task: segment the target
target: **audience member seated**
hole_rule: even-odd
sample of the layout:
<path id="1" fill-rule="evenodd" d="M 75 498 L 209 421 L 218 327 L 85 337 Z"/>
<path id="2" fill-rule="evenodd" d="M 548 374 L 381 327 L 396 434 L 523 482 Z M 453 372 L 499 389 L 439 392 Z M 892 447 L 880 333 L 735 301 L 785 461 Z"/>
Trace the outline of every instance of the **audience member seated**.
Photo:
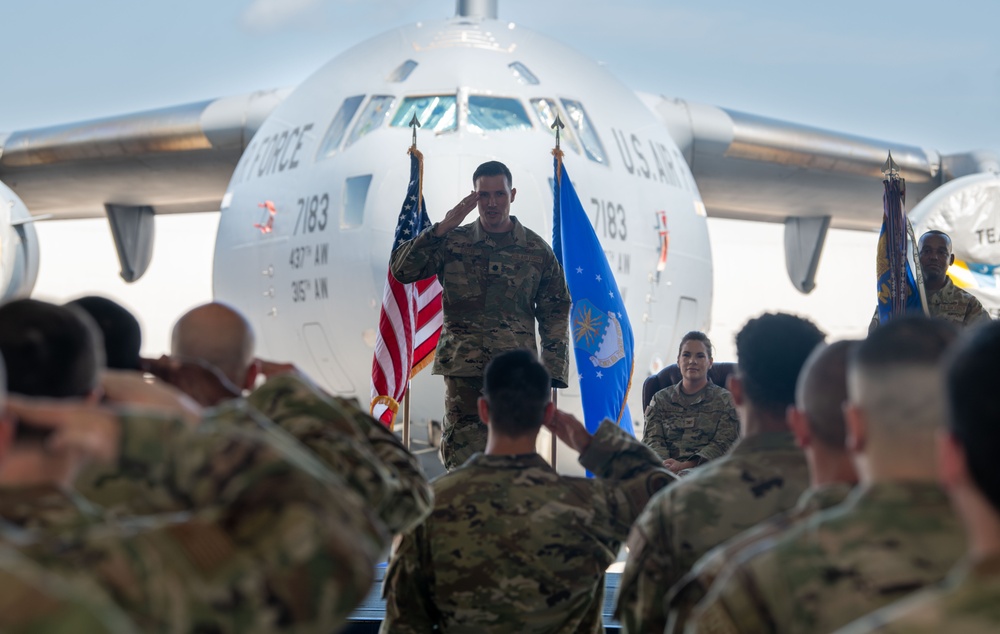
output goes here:
<path id="1" fill-rule="evenodd" d="M 574 417 L 556 410 L 550 399 L 551 378 L 532 352 L 524 350 L 500 354 L 487 365 L 478 413 L 488 429 L 487 452 L 476 454 L 460 467 L 434 481 L 435 506 L 430 516 L 411 533 L 404 535 L 389 564 L 384 587 L 386 613 L 381 632 L 420 633 L 435 631 L 497 632 L 601 632 L 605 568 L 614 562 L 627 530 L 652 493 L 675 480 L 652 451 L 606 419 L 593 436 Z M 580 463 L 598 477 L 592 479 L 561 476 L 535 452 L 536 438 L 542 425 L 580 454 Z"/>
<path id="2" fill-rule="evenodd" d="M 695 564 L 690 572 L 672 588 L 667 597 L 668 634 L 682 634 L 694 606 L 704 598 L 714 581 L 739 554 L 755 544 L 777 537 L 814 514 L 843 502 L 857 481 L 856 471 L 845 446 L 846 424 L 843 414 L 843 405 L 847 398 L 846 370 L 848 353 L 857 342 L 840 341 L 828 346 L 820 345 L 807 360 L 799 376 L 796 391 L 796 404 L 788 409 L 787 422 L 798 444 L 804 451 L 810 474 L 810 488 L 802 496 L 795 507 L 742 533 L 710 551 Z"/>
<path id="3" fill-rule="evenodd" d="M 680 367 L 674 362 L 658 372 L 647 377 L 643 383 L 642 394 L 643 412 L 649 406 L 654 395 L 660 390 L 680 382 L 682 379 Z M 729 362 L 713 362 L 707 373 L 708 380 L 718 386 L 723 387 L 727 385 L 728 376 L 734 372 L 736 364 Z"/>
<path id="4" fill-rule="evenodd" d="M 864 634 L 871 632 L 926 634 L 943 632 L 984 633 L 1000 631 L 1000 509 L 1000 463 L 997 459 L 997 449 L 1000 445 L 1000 402 L 995 393 L 1000 381 L 1000 323 L 993 322 L 966 333 L 946 360 L 947 431 L 937 437 L 938 468 L 941 479 L 962 522 L 969 540 L 969 549 L 965 561 L 952 570 L 944 582 L 873 613 L 844 629 L 845 634 Z"/>
<path id="5" fill-rule="evenodd" d="M 281 624 L 290 628 L 334 631 L 364 596 L 373 579 L 373 567 L 389 541 L 383 525 L 368 512 L 366 502 L 346 489 L 343 481 L 329 473 L 321 474 L 252 434 L 187 428 L 184 423 L 137 414 L 122 415 L 80 399 L 96 393 L 102 356 L 99 332 L 79 310 L 27 299 L 0 305 L 0 349 L 7 362 L 12 392 L 47 398 L 39 401 L 11 396 L 0 429 L 0 546 L 12 546 L 44 569 L 70 581 L 101 590 L 131 618 L 140 631 L 238 631 Z M 141 465 L 146 476 L 187 503 L 190 512 L 143 519 L 118 518 L 112 522 L 71 492 L 75 475 L 88 460 L 101 460 L 121 472 Z"/>
<path id="6" fill-rule="evenodd" d="M 956 326 L 934 318 L 898 318 L 877 329 L 851 353 L 848 372 L 847 441 L 861 483 L 843 504 L 810 518 L 780 537 L 743 552 L 717 581 L 691 617 L 697 631 L 756 632 L 831 632 L 865 614 L 943 578 L 965 550 L 964 535 L 937 480 L 934 451 L 935 437 L 945 417 L 945 394 L 940 361 L 956 334 Z"/>
<path id="7" fill-rule="evenodd" d="M 56 632 L 67 633 L 84 632 L 98 634 L 123 634 L 136 631 L 135 627 L 104 593 L 83 583 L 74 582 L 47 571 L 19 553 L 13 546 L 2 544 L 0 548 L 0 631 L 23 634 Z M 0 357 L 0 429 L 5 429 L 3 421 L 7 421 L 5 364 Z M 0 446 L 9 439 L 0 437 Z"/>
<path id="8" fill-rule="evenodd" d="M 691 331 L 681 339 L 677 361 L 683 380 L 656 393 L 645 413 L 643 442 L 657 453 L 665 466 L 675 473 L 695 467 L 724 455 L 738 438 L 739 422 L 728 390 L 710 383 L 707 376 L 713 362 L 713 352 L 710 340 L 703 332 Z"/>
<path id="9" fill-rule="evenodd" d="M 686 574 L 703 553 L 768 518 L 793 507 L 808 485 L 809 477 L 805 459 L 786 423 L 786 409 L 794 403 L 796 382 L 804 361 L 825 336 L 811 322 L 787 314 L 766 314 L 747 323 L 736 337 L 738 370 L 728 381 L 741 423 L 741 439 L 727 455 L 700 468 L 688 478 L 654 496 L 633 527 L 628 539 L 629 554 L 619 588 L 617 616 L 629 632 L 662 632 L 667 623 L 663 603 L 669 589 Z"/>
<path id="10" fill-rule="evenodd" d="M 152 363 L 150 370 L 206 406 L 220 407 L 212 413 L 215 422 L 227 421 L 241 425 L 259 426 L 262 420 L 277 425 L 270 433 L 285 437 L 286 442 L 297 441 L 369 502 L 380 518 L 392 532 L 401 532 L 414 526 L 430 511 L 431 489 L 416 459 L 390 431 L 351 401 L 329 395 L 291 366 L 261 361 L 254 358 L 255 337 L 251 325 L 237 310 L 220 303 L 211 303 L 191 309 L 176 322 L 172 333 L 171 356 Z M 137 480 L 133 478 L 124 483 L 104 480 L 104 486 L 87 491 L 88 496 L 105 504 L 127 504 L 132 512 L 138 511 L 133 490 Z M 268 379 L 242 399 L 240 393 L 253 387 L 259 373 Z"/>
<path id="11" fill-rule="evenodd" d="M 85 296 L 70 302 L 66 305 L 77 308 L 87 313 L 101 332 L 105 354 L 105 366 L 110 369 L 125 370 L 139 370 L 141 366 L 140 357 L 142 338 L 140 324 L 133 314 L 124 307 L 109 299 L 98 296 Z"/>

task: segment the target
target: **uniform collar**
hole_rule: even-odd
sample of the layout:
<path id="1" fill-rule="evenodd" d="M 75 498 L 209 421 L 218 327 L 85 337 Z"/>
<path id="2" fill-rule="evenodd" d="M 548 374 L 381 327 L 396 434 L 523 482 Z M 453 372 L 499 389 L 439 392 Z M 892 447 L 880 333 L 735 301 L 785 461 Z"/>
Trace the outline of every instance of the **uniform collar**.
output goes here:
<path id="1" fill-rule="evenodd" d="M 730 453 L 731 456 L 755 453 L 763 451 L 786 450 L 799 450 L 795 442 L 793 434 L 789 431 L 785 432 L 767 432 L 758 434 L 739 440 Z"/>
<path id="2" fill-rule="evenodd" d="M 817 487 L 812 487 L 804 492 L 797 503 L 797 508 L 801 510 L 821 511 L 837 505 L 843 502 L 849 495 L 853 488 L 852 484 L 841 482 L 822 485 Z"/>
<path id="3" fill-rule="evenodd" d="M 936 291 L 932 291 L 928 299 L 939 297 L 950 297 L 957 289 L 950 277 L 946 275 L 946 280 L 944 286 Z"/>
<path id="4" fill-rule="evenodd" d="M 681 383 L 674 384 L 668 393 L 672 402 L 681 405 L 694 405 L 707 399 L 711 392 L 711 388 L 715 385 L 710 381 L 702 389 L 693 394 L 684 393 L 681 387 Z"/>
<path id="5" fill-rule="evenodd" d="M 949 507 L 950 504 L 946 493 L 940 485 L 934 482 L 881 482 L 858 487 L 848 498 L 847 504 L 857 506 L 878 507 L 882 508 L 893 507 L 936 506 Z"/>
<path id="6" fill-rule="evenodd" d="M 529 468 L 543 468 L 551 470 L 551 466 L 537 453 L 513 455 L 489 455 L 482 453 L 476 453 L 465 462 L 463 467 L 482 467 L 492 469 L 515 469 L 519 470 Z"/>
<path id="7" fill-rule="evenodd" d="M 515 245 L 522 247 L 527 246 L 527 238 L 525 229 L 515 216 L 510 216 L 513 226 L 510 232 Z M 478 243 L 486 240 L 490 235 L 483 227 L 478 217 L 471 223 L 473 241 Z"/>

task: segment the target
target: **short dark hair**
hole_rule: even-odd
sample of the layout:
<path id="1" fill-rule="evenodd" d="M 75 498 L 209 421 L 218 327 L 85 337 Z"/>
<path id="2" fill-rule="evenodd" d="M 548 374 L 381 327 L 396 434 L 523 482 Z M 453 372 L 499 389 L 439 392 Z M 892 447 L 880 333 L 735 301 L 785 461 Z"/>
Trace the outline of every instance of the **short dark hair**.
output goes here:
<path id="1" fill-rule="evenodd" d="M 141 328 L 137 319 L 128 309 L 109 299 L 98 296 L 85 296 L 70 302 L 66 305 L 78 307 L 89 315 L 100 330 L 104 341 L 106 367 L 113 369 L 140 370 L 140 354 L 142 339 Z"/>
<path id="2" fill-rule="evenodd" d="M 491 426 L 499 433 L 507 436 L 516 437 L 537 431 L 542 424 L 545 409 L 551 398 L 551 379 L 547 369 L 538 361 L 534 352 L 527 350 L 515 350 L 498 355 L 488 365 L 485 372 L 483 392 L 489 406 Z"/>
<path id="3" fill-rule="evenodd" d="M 487 176 L 493 176 L 502 175 L 506 177 L 508 187 L 512 187 L 512 176 L 510 171 L 506 165 L 498 161 L 488 161 L 478 166 L 473 175 L 473 185 L 476 185 L 480 177 Z"/>
<path id="4" fill-rule="evenodd" d="M 945 239 L 948 245 L 950 251 L 952 248 L 952 240 L 950 236 L 943 231 L 935 229 L 931 229 L 923 233 L 918 240 L 918 245 L 922 243 L 926 237 L 931 236 L 937 236 L 941 237 Z"/>
<path id="5" fill-rule="evenodd" d="M 787 407 L 794 403 L 796 385 L 799 373 L 805 361 L 816 346 L 824 340 L 825 336 L 811 321 L 785 313 L 767 313 L 749 321 L 736 336 L 737 360 L 737 371 L 747 398 L 755 406 L 776 417 L 784 418 Z"/>
<path id="6" fill-rule="evenodd" d="M 88 316 L 77 308 L 66 306 L 58 306 L 37 300 L 21 299 L 0 306 L 0 351 L 6 362 L 8 374 L 8 393 L 57 398 L 79 398 L 89 395 L 98 385 L 100 369 L 104 366 L 103 347 L 99 332 Z"/>
<path id="7" fill-rule="evenodd" d="M 997 459 L 997 449 L 1000 445 L 1000 400 L 995 393 L 1000 381 L 1000 322 L 990 322 L 966 331 L 946 357 L 945 376 L 949 425 L 952 434 L 964 449 L 968 470 L 975 484 L 996 510 L 1000 512 L 1000 463 Z"/>
<path id="8" fill-rule="evenodd" d="M 849 360 L 850 366 L 871 370 L 903 365 L 918 366 L 937 366 L 947 349 L 957 338 L 958 330 L 954 324 L 940 319 L 916 315 L 895 318 L 870 333 L 868 337 L 852 350 Z"/>
<path id="9" fill-rule="evenodd" d="M 678 347 L 678 357 L 681 354 L 684 344 L 689 341 L 697 341 L 701 342 L 705 345 L 709 359 L 714 359 L 714 352 L 712 344 L 708 336 L 704 333 L 700 331 L 690 331 L 683 336 Z"/>

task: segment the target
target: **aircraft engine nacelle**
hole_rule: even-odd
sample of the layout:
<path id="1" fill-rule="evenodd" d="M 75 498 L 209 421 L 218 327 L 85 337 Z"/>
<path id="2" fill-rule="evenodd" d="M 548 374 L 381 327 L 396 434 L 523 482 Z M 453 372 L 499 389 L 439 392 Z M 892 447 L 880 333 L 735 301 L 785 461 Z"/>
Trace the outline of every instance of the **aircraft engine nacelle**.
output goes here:
<path id="1" fill-rule="evenodd" d="M 908 213 L 917 236 L 930 229 L 945 231 L 952 239 L 955 262 L 948 272 L 955 284 L 976 295 L 987 309 L 995 316 L 1000 308 L 1000 175 L 987 172 L 960 177 L 936 189 Z"/>
<path id="2" fill-rule="evenodd" d="M 37 278 L 39 266 L 39 248 L 37 235 L 29 212 L 25 204 L 8 186 L 0 181 L 0 301 L 23 297 L 27 297 L 31 293 Z"/>

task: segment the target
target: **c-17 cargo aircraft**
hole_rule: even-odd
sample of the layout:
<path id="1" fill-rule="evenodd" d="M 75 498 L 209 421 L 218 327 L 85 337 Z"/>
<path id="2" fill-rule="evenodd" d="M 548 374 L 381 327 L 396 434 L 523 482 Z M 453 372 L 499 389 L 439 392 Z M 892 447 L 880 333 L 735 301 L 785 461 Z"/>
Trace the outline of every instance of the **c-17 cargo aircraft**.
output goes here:
<path id="1" fill-rule="evenodd" d="M 870 229 L 878 226 L 881 167 L 889 150 L 908 182 L 907 202 L 918 231 L 936 226 L 952 232 L 958 257 L 985 288 L 999 262 L 997 156 L 979 151 L 945 156 L 931 150 L 826 131 L 673 98 L 634 92 L 585 56 L 519 25 L 499 20 L 495 0 L 458 1 L 454 18 L 413 24 L 373 38 L 337 56 L 294 89 L 267 91 L 109 118 L 0 134 L 0 195 L 7 201 L 0 222 L 3 294 L 7 297 L 30 293 L 37 272 L 39 249 L 31 218 L 109 217 L 125 279 L 137 280 L 149 265 L 156 214 L 221 210 L 213 274 L 215 298 L 237 305 L 254 322 L 263 354 L 293 361 L 334 391 L 367 401 L 372 349 L 394 226 L 408 175 L 409 122 L 415 114 L 422 125 L 418 142 L 426 157 L 424 193 L 435 221 L 470 189 L 472 170 L 482 161 L 499 158 L 511 167 L 519 194 L 511 212 L 541 235 L 551 235 L 551 122 L 558 114 L 568 125 L 564 138 L 567 166 L 616 274 L 637 337 L 633 408 L 638 411 L 640 382 L 655 356 L 672 347 L 684 331 L 708 326 L 712 295 L 712 262 L 706 216 L 784 222 L 786 263 L 791 282 L 804 293 L 812 289 L 826 232 L 831 227 Z M 441 385 L 425 372 L 413 384 L 415 419 L 440 417 Z M 579 412 L 579 391 L 572 386 L 560 393 L 560 405 Z"/>

